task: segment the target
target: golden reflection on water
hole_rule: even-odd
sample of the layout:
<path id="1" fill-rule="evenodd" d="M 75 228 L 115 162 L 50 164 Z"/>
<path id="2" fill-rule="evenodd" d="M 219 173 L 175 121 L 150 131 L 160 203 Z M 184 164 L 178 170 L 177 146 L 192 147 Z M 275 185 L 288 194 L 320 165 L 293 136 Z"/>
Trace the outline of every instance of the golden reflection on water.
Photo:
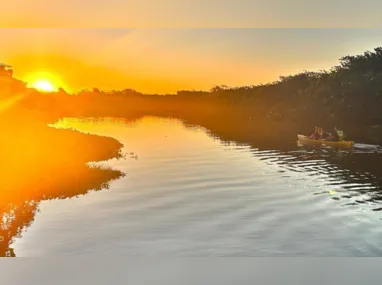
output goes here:
<path id="1" fill-rule="evenodd" d="M 120 171 L 99 167 L 89 167 L 86 162 L 94 160 L 104 160 L 116 156 L 121 146 L 119 142 L 106 137 L 90 136 L 68 130 L 59 130 L 45 126 L 43 121 L 39 121 L 34 116 L 29 122 L 26 114 L 26 118 L 20 117 L 11 124 L 3 118 L 0 123 L 3 133 L 3 138 L 0 142 L 0 155 L 2 162 L 0 169 L 0 256 L 10 256 L 14 255 L 11 245 L 13 239 L 20 234 L 33 220 L 40 201 L 46 200 L 67 198 L 85 194 L 90 190 L 96 190 L 107 188 L 110 181 L 119 178 L 123 175 Z"/>
<path id="2" fill-rule="evenodd" d="M 198 244 L 202 234 L 209 248 L 214 248 L 223 242 L 219 250 L 225 254 L 255 253 L 268 247 L 292 253 L 301 252 L 301 245 L 308 252 L 331 254 L 361 254 L 358 249 L 364 245 L 362 232 L 376 231 L 367 237 L 371 244 L 378 233 L 376 226 L 377 213 L 371 213 L 368 198 L 361 204 L 339 207 L 347 199 L 362 200 L 360 187 L 375 187 L 367 184 L 368 177 L 351 186 L 350 174 L 321 158 L 312 160 L 312 154 L 306 152 L 288 154 L 277 151 L 265 151 L 235 144 L 229 146 L 207 135 L 204 129 L 186 127 L 181 121 L 150 117 L 146 117 L 136 120 L 110 119 L 65 118 L 54 124 L 54 128 L 75 129 L 84 133 L 115 137 L 124 145 L 124 151 L 137 153 L 138 161 L 109 161 L 105 164 L 126 173 L 127 177 L 113 183 L 113 191 L 94 193 L 77 200 L 43 203 L 44 215 L 39 216 L 26 239 L 15 247 L 17 252 L 31 255 L 46 252 L 59 254 L 61 246 L 71 252 L 71 246 L 85 254 L 89 249 L 101 251 L 115 246 L 115 255 L 121 251 L 151 252 L 147 247 L 159 252 L 172 249 L 166 243 L 171 236 L 171 245 L 175 244 L 181 250 L 203 254 Z M 59 182 L 72 181 L 64 188 L 42 191 L 45 196 L 27 197 L 20 201 L 37 201 L 35 204 L 4 208 L 2 232 L 6 233 L 1 253 L 12 255 L 11 241 L 33 221 L 39 200 L 73 197 L 98 187 L 107 186 L 107 181 L 120 177 L 118 171 L 90 170 L 84 166 L 82 172 L 76 167 L 71 177 L 65 174 Z M 257 249 L 245 243 L 248 236 L 261 236 L 265 234 L 267 239 L 254 239 Z M 337 245 L 327 248 L 327 239 L 331 239 Z M 57 224 L 57 220 L 65 220 L 66 229 L 62 230 L 62 224 Z M 79 234 L 68 243 L 64 240 L 72 237 L 74 231 Z M 356 231 L 347 224 L 356 221 Z M 364 247 L 365 254 L 377 254 Z M 88 226 L 87 231 L 79 233 L 84 225 Z M 351 193 L 352 197 L 344 198 L 344 193 Z M 364 208 L 369 210 L 362 213 L 356 210 Z M 309 226 L 312 221 L 316 227 Z M 110 246 L 109 239 L 114 242 Z"/>
<path id="3" fill-rule="evenodd" d="M 134 145 L 147 152 L 155 150 L 157 145 L 162 144 L 168 147 L 163 151 L 171 151 L 174 149 L 188 149 L 194 145 L 213 144 L 217 143 L 207 137 L 204 130 L 199 127 L 191 128 L 184 125 L 181 120 L 146 116 L 136 120 L 132 120 L 120 118 L 104 118 L 100 119 L 90 118 L 64 118 L 51 125 L 57 128 L 68 129 L 74 129 L 84 133 L 109 136 L 114 137 L 118 136 L 118 140 L 124 143 L 128 151 L 129 142 L 134 141 Z"/>
<path id="4" fill-rule="evenodd" d="M 32 129 L 26 128 L 17 132 L 23 140 L 3 141 L 3 148 L 8 150 L 7 155 L 3 157 L 3 165 L 0 176 L 4 187 L 0 191 L 0 256 L 15 256 L 11 246 L 13 239 L 21 234 L 33 221 L 40 201 L 46 200 L 67 198 L 85 194 L 90 190 L 98 190 L 108 188 L 108 182 L 123 176 L 122 172 L 102 167 L 96 164 L 89 168 L 85 163 L 97 154 L 97 148 L 103 148 L 113 150 L 115 146 L 102 137 L 89 138 L 72 130 L 78 131 L 83 133 L 98 134 L 105 136 L 112 136 L 117 133 L 121 134 L 122 141 L 124 137 L 121 127 L 132 132 L 136 143 L 145 149 L 155 151 L 155 146 L 166 141 L 170 150 L 192 143 L 196 144 L 203 139 L 203 135 L 195 136 L 190 141 L 189 132 L 185 132 L 185 127 L 180 124 L 163 123 L 157 123 L 163 119 L 152 117 L 145 117 L 138 121 L 114 118 L 97 119 L 87 118 L 64 118 L 53 124 L 49 124 L 50 128 L 38 126 Z M 90 150 L 94 149 L 93 154 L 84 155 L 84 149 L 86 145 Z M 64 146 L 72 150 L 69 156 L 67 151 L 60 151 L 59 146 Z M 93 145 L 95 139 L 99 140 L 100 144 Z M 160 167 L 160 163 L 153 161 L 152 163 Z M 50 152 L 51 156 L 43 155 Z M 127 124 L 131 128 L 124 128 Z M 97 155 L 101 160 L 103 156 Z"/>

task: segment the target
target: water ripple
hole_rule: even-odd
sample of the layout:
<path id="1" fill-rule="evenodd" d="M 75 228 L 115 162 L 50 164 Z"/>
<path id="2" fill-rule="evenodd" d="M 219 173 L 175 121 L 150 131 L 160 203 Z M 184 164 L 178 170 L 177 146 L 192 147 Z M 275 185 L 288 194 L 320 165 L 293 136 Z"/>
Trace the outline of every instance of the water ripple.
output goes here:
<path id="1" fill-rule="evenodd" d="M 380 179 L 367 171 L 356 171 L 344 162 L 352 164 L 353 157 L 344 153 L 331 153 L 329 149 L 322 151 L 295 149 L 287 151 L 275 150 L 263 150 L 245 145 L 221 142 L 195 127 L 191 129 L 179 128 L 180 121 L 150 120 L 153 129 L 165 126 L 168 133 L 177 132 L 178 137 L 174 142 L 158 141 L 153 151 L 152 146 L 145 148 L 136 136 L 140 130 L 147 141 L 151 138 L 144 120 L 132 126 L 116 124 L 112 135 L 123 143 L 127 151 L 139 152 L 139 161 L 108 162 L 110 166 L 117 166 L 127 171 L 127 177 L 111 185 L 111 191 L 99 192 L 73 200 L 50 202 L 44 205 L 35 223 L 40 232 L 28 231 L 20 245 L 28 248 L 25 255 L 35 255 L 38 248 L 47 254 L 86 254 L 86 252 L 137 255 L 204 256 L 382 256 L 380 246 L 382 201 Z M 95 125 L 95 133 L 103 135 Z"/>

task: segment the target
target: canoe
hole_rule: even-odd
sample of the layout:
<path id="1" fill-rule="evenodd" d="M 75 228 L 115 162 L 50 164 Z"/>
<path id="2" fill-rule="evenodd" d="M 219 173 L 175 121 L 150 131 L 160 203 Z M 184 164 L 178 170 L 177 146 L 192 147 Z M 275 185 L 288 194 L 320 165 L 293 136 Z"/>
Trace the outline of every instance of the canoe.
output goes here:
<path id="1" fill-rule="evenodd" d="M 324 144 L 325 145 L 336 147 L 344 147 L 348 148 L 353 146 L 354 142 L 352 141 L 332 141 L 318 140 L 310 139 L 309 137 L 302 135 L 298 135 L 298 140 L 303 143 L 305 144 L 320 145 Z"/>

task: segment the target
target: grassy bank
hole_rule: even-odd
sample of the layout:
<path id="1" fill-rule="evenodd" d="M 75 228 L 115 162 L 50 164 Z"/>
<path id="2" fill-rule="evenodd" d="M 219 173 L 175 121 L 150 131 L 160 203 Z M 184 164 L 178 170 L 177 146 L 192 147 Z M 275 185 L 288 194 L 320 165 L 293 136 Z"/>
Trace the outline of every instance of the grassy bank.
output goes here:
<path id="1" fill-rule="evenodd" d="M 120 171 L 104 168 L 90 167 L 85 163 L 121 157 L 122 144 L 116 140 L 112 138 L 84 134 L 73 130 L 64 130 L 52 128 L 47 125 L 60 118 L 60 113 L 50 109 L 44 110 L 26 107 L 25 102 L 36 97 L 24 90 L 25 92 L 6 97 L 1 101 L 3 108 L 0 113 L 0 127 L 1 131 L 0 148 L 1 165 L 0 174 L 0 216 L 3 220 L 0 226 L 0 256 L 13 256 L 14 252 L 11 247 L 11 243 L 14 237 L 19 235 L 33 220 L 39 202 L 43 200 L 67 198 L 85 194 L 91 190 L 98 190 L 108 188 L 109 182 L 124 176 Z M 35 96 L 45 96 L 35 92 Z"/>

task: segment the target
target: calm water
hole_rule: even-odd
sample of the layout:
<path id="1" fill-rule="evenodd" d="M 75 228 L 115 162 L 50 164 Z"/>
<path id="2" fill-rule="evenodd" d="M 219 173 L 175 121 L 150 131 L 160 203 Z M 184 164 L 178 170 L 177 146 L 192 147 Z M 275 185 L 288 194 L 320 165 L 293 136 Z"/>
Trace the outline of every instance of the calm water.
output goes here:
<path id="1" fill-rule="evenodd" d="M 82 131 L 116 138 L 124 144 L 125 159 L 97 163 L 126 172 L 126 177 L 111 183 L 110 189 L 91 193 L 71 199 L 44 201 L 40 203 L 33 222 L 12 245 L 17 256 L 58 256 L 100 254 L 104 255 L 177 256 L 382 256 L 382 216 L 380 200 L 381 185 L 380 178 L 373 174 L 344 167 L 335 161 L 349 159 L 349 166 L 353 157 L 367 154 L 358 153 L 352 154 L 296 148 L 286 151 L 263 151 L 247 145 L 229 144 L 212 137 L 204 129 L 185 127 L 181 121 L 148 117 L 131 123 L 111 119 L 95 120 L 64 119 L 56 127 L 74 128 Z"/>

